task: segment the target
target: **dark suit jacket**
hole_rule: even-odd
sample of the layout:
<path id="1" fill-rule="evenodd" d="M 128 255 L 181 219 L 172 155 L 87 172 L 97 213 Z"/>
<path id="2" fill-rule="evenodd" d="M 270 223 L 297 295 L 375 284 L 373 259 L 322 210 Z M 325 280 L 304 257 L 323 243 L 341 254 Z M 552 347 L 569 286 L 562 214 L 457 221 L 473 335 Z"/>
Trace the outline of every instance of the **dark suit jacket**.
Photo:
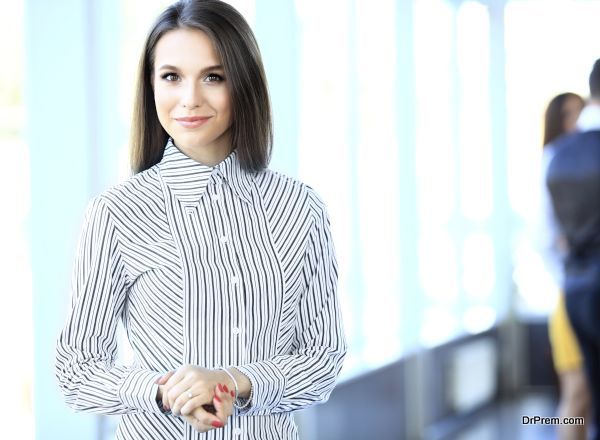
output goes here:
<path id="1" fill-rule="evenodd" d="M 562 136 L 549 148 L 555 148 L 555 154 L 549 165 L 546 180 L 559 227 L 569 246 L 565 267 L 565 289 L 567 294 L 580 289 L 600 288 L 600 131 L 588 131 Z"/>

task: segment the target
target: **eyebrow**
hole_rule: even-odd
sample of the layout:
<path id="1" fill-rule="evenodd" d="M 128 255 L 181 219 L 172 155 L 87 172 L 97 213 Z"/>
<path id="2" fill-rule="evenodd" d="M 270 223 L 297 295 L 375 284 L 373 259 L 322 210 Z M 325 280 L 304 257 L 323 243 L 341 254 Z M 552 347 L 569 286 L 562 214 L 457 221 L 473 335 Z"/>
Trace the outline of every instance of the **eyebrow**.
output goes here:
<path id="1" fill-rule="evenodd" d="M 217 70 L 224 70 L 222 65 L 218 64 L 216 65 L 209 66 L 201 70 L 201 73 L 206 73 L 210 71 Z M 158 70 L 170 70 L 179 71 L 179 69 L 175 66 L 174 66 L 166 64 L 161 66 L 160 66 Z"/>

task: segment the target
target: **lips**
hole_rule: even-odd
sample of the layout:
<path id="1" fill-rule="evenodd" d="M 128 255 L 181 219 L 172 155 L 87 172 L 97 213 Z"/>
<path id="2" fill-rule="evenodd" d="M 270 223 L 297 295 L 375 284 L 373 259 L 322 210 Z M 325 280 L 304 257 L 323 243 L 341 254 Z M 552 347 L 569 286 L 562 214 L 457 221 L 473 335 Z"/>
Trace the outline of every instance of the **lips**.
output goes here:
<path id="1" fill-rule="evenodd" d="M 191 116 L 187 117 L 182 117 L 174 118 L 180 125 L 186 128 L 197 128 L 201 126 L 208 121 L 212 117 L 208 116 Z"/>

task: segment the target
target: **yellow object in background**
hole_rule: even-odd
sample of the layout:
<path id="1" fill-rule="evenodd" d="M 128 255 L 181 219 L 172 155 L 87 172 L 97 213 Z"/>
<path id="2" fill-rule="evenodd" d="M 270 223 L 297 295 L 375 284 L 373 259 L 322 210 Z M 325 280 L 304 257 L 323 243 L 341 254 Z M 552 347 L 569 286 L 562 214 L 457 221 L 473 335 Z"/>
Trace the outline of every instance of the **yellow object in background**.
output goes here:
<path id="1" fill-rule="evenodd" d="M 552 349 L 552 353 L 555 369 L 559 373 L 581 368 L 583 363 L 582 356 L 577 339 L 572 327 L 566 310 L 565 299 L 565 295 L 560 293 L 557 305 L 549 320 L 549 332 Z"/>

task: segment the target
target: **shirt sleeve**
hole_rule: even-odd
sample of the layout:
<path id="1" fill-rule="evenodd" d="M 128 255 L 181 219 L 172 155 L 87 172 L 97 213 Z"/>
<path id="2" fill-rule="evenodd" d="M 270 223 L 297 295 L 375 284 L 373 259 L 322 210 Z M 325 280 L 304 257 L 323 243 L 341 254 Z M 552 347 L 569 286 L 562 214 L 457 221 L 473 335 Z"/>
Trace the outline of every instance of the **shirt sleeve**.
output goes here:
<path id="1" fill-rule="evenodd" d="M 248 408 L 239 411 L 238 414 L 257 415 L 298 410 L 314 404 L 327 401 L 341 369 L 347 348 L 341 320 L 340 308 L 337 293 L 337 264 L 327 214 L 321 201 L 312 193 L 314 208 L 314 222 L 309 237 L 304 270 L 306 289 L 298 304 L 295 349 L 289 354 L 279 355 L 267 360 L 247 364 L 235 367 L 249 378 L 253 389 L 252 401 Z"/>
<path id="2" fill-rule="evenodd" d="M 67 404 L 74 410 L 107 414 L 120 414 L 144 411 L 157 413 L 161 412 L 156 400 L 158 385 L 154 384 L 160 376 L 158 372 L 137 368 L 115 365 L 117 350 L 116 330 L 126 299 L 126 286 L 119 250 L 117 232 L 105 202 L 100 196 L 91 202 L 86 212 L 73 272 L 71 306 L 65 326 L 58 339 L 56 354 L 56 375 Z"/>

